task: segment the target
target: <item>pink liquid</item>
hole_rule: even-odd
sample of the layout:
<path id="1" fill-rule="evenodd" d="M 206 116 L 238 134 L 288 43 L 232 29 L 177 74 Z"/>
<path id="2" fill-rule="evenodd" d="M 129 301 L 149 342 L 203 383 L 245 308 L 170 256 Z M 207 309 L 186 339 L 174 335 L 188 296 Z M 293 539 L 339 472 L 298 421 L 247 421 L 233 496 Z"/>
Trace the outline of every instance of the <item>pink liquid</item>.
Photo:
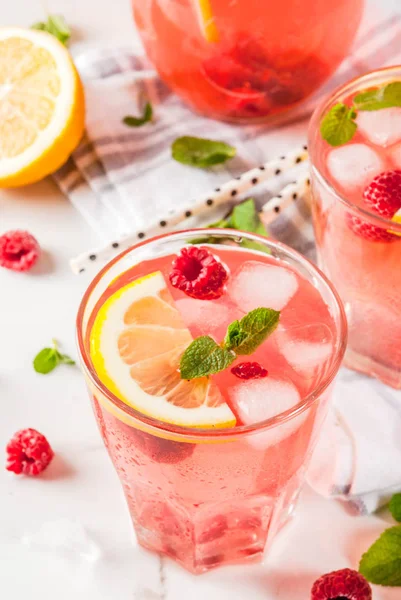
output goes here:
<path id="1" fill-rule="evenodd" d="M 211 117 L 234 120 L 253 120 L 272 116 L 289 109 L 316 90 L 329 76 L 348 53 L 360 21 L 364 4 L 364 0 L 284 0 L 280 2 L 253 0 L 209 0 L 219 38 L 218 42 L 208 42 L 203 35 L 196 11 L 196 3 L 203 0 L 133 0 L 134 17 L 148 55 L 164 81 L 194 109 Z"/>
<path id="2" fill-rule="evenodd" d="M 329 389 L 291 420 L 266 430 L 232 437 L 229 441 L 198 439 L 198 443 L 175 441 L 143 432 L 121 421 L 92 396 L 95 413 L 103 439 L 122 483 L 139 543 L 145 547 L 172 557 L 193 573 L 199 573 L 219 565 L 260 559 L 266 545 L 291 514 L 303 480 L 305 469 L 315 441 L 317 431 L 325 415 Z M 256 383 L 275 380 L 286 383 L 298 392 L 300 404 L 324 377 L 334 360 L 336 327 L 329 309 L 317 289 L 296 271 L 271 257 L 243 250 L 225 249 L 221 246 L 212 248 L 229 269 L 230 277 L 227 292 L 211 306 L 210 301 L 203 301 L 209 317 L 199 311 L 199 301 L 190 298 L 170 285 L 168 280 L 173 254 L 142 262 L 115 280 L 100 300 L 97 307 L 111 294 L 130 281 L 154 271 L 162 271 L 169 290 L 194 336 L 206 333 L 221 342 L 228 324 L 246 313 L 233 301 L 231 285 L 244 263 L 251 261 L 261 265 L 280 265 L 296 278 L 297 290 L 281 312 L 280 327 L 251 355 L 240 360 L 257 360 L 269 370 L 269 377 Z M 333 344 L 321 360 L 314 358 L 313 367 L 295 362 L 289 363 L 281 351 L 281 341 L 289 342 L 283 335 L 289 335 L 294 344 L 300 341 L 319 347 L 323 344 Z M 251 384 L 234 376 L 229 369 L 213 377 L 233 411 L 238 414 L 236 388 Z M 264 419 L 280 412 L 280 395 L 264 399 L 261 393 L 256 398 L 261 404 L 274 403 L 278 404 Z M 252 289 L 245 291 L 248 301 L 252 296 Z M 265 306 L 269 308 L 269 298 L 265 297 Z"/>
<path id="3" fill-rule="evenodd" d="M 390 240 L 382 241 L 369 240 L 355 233 L 349 225 L 350 214 L 360 219 L 355 211 L 346 207 L 327 186 L 312 173 L 314 221 L 320 264 L 337 289 L 345 305 L 349 327 L 349 339 L 345 365 L 375 377 L 396 388 L 401 388 L 401 271 L 399 267 L 401 259 L 401 237 L 393 236 Z M 354 205 L 370 211 L 363 198 L 363 191 L 376 174 L 401 167 L 401 161 L 397 160 L 394 153 L 401 141 L 384 145 L 370 142 L 360 127 L 348 145 L 358 143 L 369 147 L 380 159 L 381 165 L 378 169 L 365 177 L 364 181 L 352 189 L 337 182 L 328 168 L 328 160 L 333 148 L 323 140 L 317 128 L 317 123 L 312 123 L 310 145 L 313 161 L 316 167 L 339 194 Z M 357 92 L 373 86 L 355 82 L 352 94 L 348 93 L 343 101 L 349 106 Z M 374 226 L 386 233 L 392 225 L 389 220 L 387 225 L 375 222 Z M 379 112 L 384 117 L 387 109 Z"/>

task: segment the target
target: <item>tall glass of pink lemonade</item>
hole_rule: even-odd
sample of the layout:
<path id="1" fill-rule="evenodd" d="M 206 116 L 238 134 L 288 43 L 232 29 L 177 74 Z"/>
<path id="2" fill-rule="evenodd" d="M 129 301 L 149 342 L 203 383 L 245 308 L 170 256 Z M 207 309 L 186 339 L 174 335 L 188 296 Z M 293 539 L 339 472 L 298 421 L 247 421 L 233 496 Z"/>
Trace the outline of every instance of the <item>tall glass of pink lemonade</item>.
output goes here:
<path id="1" fill-rule="evenodd" d="M 352 81 L 334 92 L 316 111 L 310 123 L 309 145 L 312 167 L 313 210 L 319 260 L 320 265 L 336 287 L 345 305 L 349 327 L 349 341 L 346 359 L 346 366 L 377 378 L 396 388 L 401 388 L 401 222 L 399 214 L 401 207 L 401 67 L 393 67 L 373 72 Z"/>
<path id="2" fill-rule="evenodd" d="M 335 290 L 319 270 L 293 250 L 259 236 L 231 231 L 207 229 L 173 233 L 143 242 L 125 251 L 98 274 L 83 297 L 77 320 L 79 352 L 93 408 L 103 440 L 120 479 L 139 543 L 148 549 L 170 556 L 191 572 L 200 573 L 221 565 L 258 560 L 292 513 L 316 439 L 328 407 L 332 383 L 340 365 L 346 345 L 346 318 Z M 213 236 L 212 244 L 201 243 L 205 236 Z"/>
<path id="3" fill-rule="evenodd" d="M 250 122 L 270 119 L 292 108 L 316 90 L 333 72 L 349 51 L 362 16 L 364 0 L 223 0 L 132 0 L 135 21 L 148 55 L 163 80 L 196 111 L 213 118 L 241 122 Z"/>

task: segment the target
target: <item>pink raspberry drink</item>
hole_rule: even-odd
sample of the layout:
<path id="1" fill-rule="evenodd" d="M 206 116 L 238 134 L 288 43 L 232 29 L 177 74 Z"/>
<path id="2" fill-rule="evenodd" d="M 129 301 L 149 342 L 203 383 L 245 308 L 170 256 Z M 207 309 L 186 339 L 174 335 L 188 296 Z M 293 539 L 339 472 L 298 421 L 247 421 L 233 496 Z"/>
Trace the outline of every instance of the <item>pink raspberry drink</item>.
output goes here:
<path id="1" fill-rule="evenodd" d="M 250 122 L 273 118 L 283 112 L 291 109 L 316 90 L 331 74 L 348 54 L 363 14 L 364 0 L 304 0 L 298 3 L 291 0 L 271 1 L 245 0 L 132 0 L 134 18 L 148 56 L 166 84 L 196 111 L 213 118 L 243 122 Z"/>
<path id="2" fill-rule="evenodd" d="M 333 380 L 341 362 L 346 342 L 345 316 L 339 299 L 328 281 L 311 263 L 285 246 L 251 234 L 209 229 L 169 234 L 135 246 L 115 259 L 97 276 L 85 295 L 78 314 L 78 339 L 83 367 L 100 432 L 123 487 L 139 544 L 149 549 L 170 556 L 191 572 L 200 573 L 221 565 L 257 560 L 292 513 L 316 438 L 326 413 Z M 263 251 L 245 249 L 240 244 L 243 239 L 260 242 Z M 205 234 L 215 236 L 216 245 L 197 245 Z"/>
<path id="3" fill-rule="evenodd" d="M 352 81 L 338 90 L 316 110 L 311 122 L 309 133 L 310 139 L 309 148 L 311 157 L 314 224 L 320 265 L 336 287 L 344 303 L 349 325 L 349 341 L 346 356 L 346 366 L 375 377 L 396 388 L 401 388 L 401 239 L 401 85 L 401 72 L 399 66 L 374 72 Z M 337 109 L 344 117 L 347 131 L 338 131 L 338 121 L 333 117 Z M 332 130 L 327 129 L 330 119 Z"/>

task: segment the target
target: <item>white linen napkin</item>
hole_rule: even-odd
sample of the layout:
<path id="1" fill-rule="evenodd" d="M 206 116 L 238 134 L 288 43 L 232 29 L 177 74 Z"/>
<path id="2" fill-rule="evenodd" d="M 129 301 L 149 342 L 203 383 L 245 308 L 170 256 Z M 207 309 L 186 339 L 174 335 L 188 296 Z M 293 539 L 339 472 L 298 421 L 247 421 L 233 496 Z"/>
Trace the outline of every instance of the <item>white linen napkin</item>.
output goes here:
<path id="1" fill-rule="evenodd" d="M 216 122 L 193 113 L 160 81 L 148 61 L 131 48 L 94 49 L 74 58 L 84 82 L 87 104 L 87 133 L 81 144 L 64 166 L 54 176 L 56 182 L 88 223 L 99 234 L 99 242 L 105 245 L 109 253 L 102 258 L 109 258 L 120 250 L 118 240 L 130 232 L 148 228 L 154 221 L 167 218 L 212 189 L 250 169 L 305 143 L 307 116 L 322 94 L 354 76 L 383 65 L 401 63 L 401 18 L 399 13 L 373 20 L 367 17 L 353 52 L 326 86 L 278 128 L 272 129 L 263 125 L 242 127 Z M 372 379 L 341 369 L 334 395 L 334 410 L 327 421 L 309 471 L 308 481 L 320 494 L 345 500 L 354 512 L 361 513 L 373 511 L 384 502 L 393 491 L 401 490 L 401 394 Z M 180 135 L 196 135 L 225 141 L 237 147 L 237 156 L 225 165 L 206 170 L 191 169 L 170 159 L 170 143 Z M 300 197 L 269 226 L 272 235 L 310 257 L 314 258 L 314 242 L 308 203 Z M 155 122 L 138 129 L 127 128 L 122 122 L 123 116 L 141 114 L 144 98 L 149 99 L 154 107 Z M 258 188 L 252 193 L 260 207 L 287 181 L 285 176 Z M 202 225 L 202 219 L 190 219 L 185 225 Z M 95 254 L 89 254 L 94 267 L 101 266 Z M 210 222 L 216 216 L 209 212 L 205 218 Z"/>

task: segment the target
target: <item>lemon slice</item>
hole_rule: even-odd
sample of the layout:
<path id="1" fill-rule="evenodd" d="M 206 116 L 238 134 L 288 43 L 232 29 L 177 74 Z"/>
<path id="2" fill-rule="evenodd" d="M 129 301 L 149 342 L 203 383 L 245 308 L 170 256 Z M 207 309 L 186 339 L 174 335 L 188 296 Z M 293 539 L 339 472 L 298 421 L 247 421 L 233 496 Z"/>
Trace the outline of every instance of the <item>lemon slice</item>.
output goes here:
<path id="1" fill-rule="evenodd" d="M 90 336 L 90 354 L 93 365 L 101 381 L 122 401 L 144 414 L 168 423 L 187 427 L 218 428 L 235 426 L 235 417 L 214 382 L 206 377 L 187 381 L 180 378 L 179 367 L 180 357 L 193 338 L 184 323 L 167 288 L 163 275 L 158 271 L 134 281 L 119 289 L 100 308 L 93 325 Z"/>
<path id="2" fill-rule="evenodd" d="M 399 224 L 401 224 L 401 209 L 399 209 L 394 215 L 391 220 L 396 223 Z M 401 233 L 396 231 L 390 230 L 388 230 L 388 232 L 393 234 L 394 235 L 401 237 Z"/>
<path id="3" fill-rule="evenodd" d="M 210 0 L 193 0 L 194 4 L 195 11 L 197 15 L 198 23 L 204 38 L 207 42 L 212 43 L 217 43 L 220 37 L 219 32 L 215 23 L 214 17 L 211 6 Z"/>
<path id="4" fill-rule="evenodd" d="M 38 181 L 61 166 L 78 144 L 84 129 L 84 98 L 82 85 L 67 49 L 54 36 L 42 31 L 14 28 L 0 28 L 0 187 L 10 187 L 19 186 Z"/>

